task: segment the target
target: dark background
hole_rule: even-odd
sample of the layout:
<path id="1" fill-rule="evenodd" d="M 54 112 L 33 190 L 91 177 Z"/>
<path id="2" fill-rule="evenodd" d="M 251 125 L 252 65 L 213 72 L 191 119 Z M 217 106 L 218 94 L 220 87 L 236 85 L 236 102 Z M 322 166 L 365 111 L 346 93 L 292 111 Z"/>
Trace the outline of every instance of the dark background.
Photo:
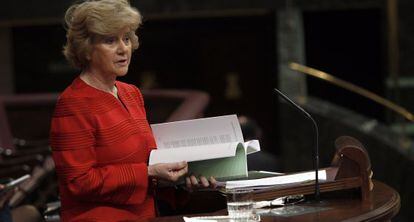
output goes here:
<path id="1" fill-rule="evenodd" d="M 281 105 L 272 90 L 281 85 L 278 81 L 279 74 L 278 53 L 281 46 L 277 44 L 278 12 L 290 7 L 300 10 L 304 29 L 305 59 L 307 65 L 322 70 L 388 98 L 391 90 L 385 83 L 390 79 L 387 20 L 387 0 L 353 0 L 241 1 L 237 0 L 221 1 L 189 1 L 173 0 L 169 1 L 143 0 L 131 2 L 141 10 L 145 18 L 144 25 L 139 29 L 140 47 L 134 55 L 128 76 L 121 80 L 146 88 L 198 89 L 206 92 L 212 97 L 205 116 L 224 115 L 234 113 L 251 117 L 263 129 L 262 148 L 283 160 L 279 170 L 287 171 L 312 169 L 311 161 L 313 134 L 311 123 L 300 114 L 285 104 Z M 384 108 L 366 99 L 317 79 L 307 77 L 308 94 L 334 105 L 307 107 L 316 117 L 321 126 L 321 166 L 329 165 L 333 150 L 333 140 L 339 135 L 348 134 L 358 138 L 367 145 L 372 158 L 374 177 L 391 185 L 401 193 L 403 205 L 398 221 L 409 221 L 413 204 L 409 201 L 413 195 L 411 177 L 413 166 L 412 158 L 407 150 L 403 151 L 396 141 L 400 135 L 391 134 L 389 114 Z M 80 73 L 68 65 L 61 52 L 66 37 L 61 18 L 70 1 L 19 1 L 6 1 L 0 9 L 0 27 L 11 30 L 15 93 L 60 92 Z M 414 37 L 414 17 L 412 11 L 414 3 L 408 0 L 399 1 L 399 57 L 399 75 L 408 78 L 413 77 Z M 400 103 L 414 111 L 414 92 L 410 87 L 401 89 L 404 93 Z M 361 124 L 373 120 L 385 123 L 385 127 L 371 131 L 361 131 Z M 239 94 L 230 96 L 226 93 L 235 84 Z M 152 78 L 153 84 L 149 86 L 143 83 L 148 76 Z M 236 76 L 236 81 L 229 80 L 229 76 Z M 342 112 L 345 107 L 351 112 Z M 354 124 L 345 125 L 347 121 Z"/>

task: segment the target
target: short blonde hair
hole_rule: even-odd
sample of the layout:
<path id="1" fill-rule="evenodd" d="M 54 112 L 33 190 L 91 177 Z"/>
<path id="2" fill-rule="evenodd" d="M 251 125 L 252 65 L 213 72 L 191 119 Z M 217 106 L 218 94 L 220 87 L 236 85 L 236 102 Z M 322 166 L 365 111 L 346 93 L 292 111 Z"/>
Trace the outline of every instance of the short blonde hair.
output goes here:
<path id="1" fill-rule="evenodd" d="M 141 24 L 142 20 L 141 15 L 137 9 L 131 6 L 128 0 L 87 0 L 81 3 L 73 5 L 66 10 L 65 19 L 67 33 L 66 34 L 67 40 L 66 44 L 63 48 L 63 53 L 68 61 L 75 67 L 83 69 L 89 65 L 88 56 L 91 52 L 92 48 L 92 41 L 94 37 L 99 36 L 113 35 L 125 28 L 129 28 L 133 51 L 138 48 L 138 38 L 135 32 Z"/>

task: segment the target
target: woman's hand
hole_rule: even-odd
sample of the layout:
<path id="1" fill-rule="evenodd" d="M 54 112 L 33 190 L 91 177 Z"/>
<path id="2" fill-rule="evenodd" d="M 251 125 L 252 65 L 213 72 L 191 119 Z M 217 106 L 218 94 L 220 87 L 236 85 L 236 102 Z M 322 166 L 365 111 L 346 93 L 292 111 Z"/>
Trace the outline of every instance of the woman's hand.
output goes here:
<path id="1" fill-rule="evenodd" d="M 192 175 L 186 177 L 186 185 L 187 189 L 191 191 L 195 188 L 205 188 L 209 187 L 214 188 L 217 186 L 216 181 L 214 177 L 210 177 L 208 181 L 207 178 L 203 176 L 200 176 L 198 180 L 194 175 Z"/>
<path id="2" fill-rule="evenodd" d="M 148 176 L 151 176 L 159 179 L 163 179 L 169 181 L 176 182 L 178 179 L 186 174 L 188 170 L 188 166 L 187 162 L 183 161 L 182 162 L 170 163 L 162 163 L 151 165 L 148 166 Z"/>

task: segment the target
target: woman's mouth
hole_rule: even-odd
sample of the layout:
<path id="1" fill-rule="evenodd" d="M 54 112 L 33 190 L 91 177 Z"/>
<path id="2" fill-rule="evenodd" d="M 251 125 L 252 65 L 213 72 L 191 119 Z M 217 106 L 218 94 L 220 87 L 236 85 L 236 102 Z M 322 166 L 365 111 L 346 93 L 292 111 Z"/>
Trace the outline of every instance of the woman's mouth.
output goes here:
<path id="1" fill-rule="evenodd" d="M 115 63 L 120 66 L 124 66 L 128 65 L 128 59 L 122 59 L 120 60 L 119 60 Z"/>

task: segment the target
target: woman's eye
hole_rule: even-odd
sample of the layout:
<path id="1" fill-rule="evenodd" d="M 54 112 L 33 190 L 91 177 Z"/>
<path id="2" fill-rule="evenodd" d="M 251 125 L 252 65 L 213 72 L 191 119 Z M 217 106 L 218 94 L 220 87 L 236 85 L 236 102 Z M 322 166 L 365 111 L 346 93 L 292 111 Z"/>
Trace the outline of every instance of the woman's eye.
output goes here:
<path id="1" fill-rule="evenodd" d="M 127 45 L 130 41 L 130 37 L 124 37 L 124 40 L 123 40 Z"/>
<path id="2" fill-rule="evenodd" d="M 104 39 L 104 43 L 107 44 L 111 44 L 115 42 L 115 38 L 113 37 L 108 37 Z"/>

